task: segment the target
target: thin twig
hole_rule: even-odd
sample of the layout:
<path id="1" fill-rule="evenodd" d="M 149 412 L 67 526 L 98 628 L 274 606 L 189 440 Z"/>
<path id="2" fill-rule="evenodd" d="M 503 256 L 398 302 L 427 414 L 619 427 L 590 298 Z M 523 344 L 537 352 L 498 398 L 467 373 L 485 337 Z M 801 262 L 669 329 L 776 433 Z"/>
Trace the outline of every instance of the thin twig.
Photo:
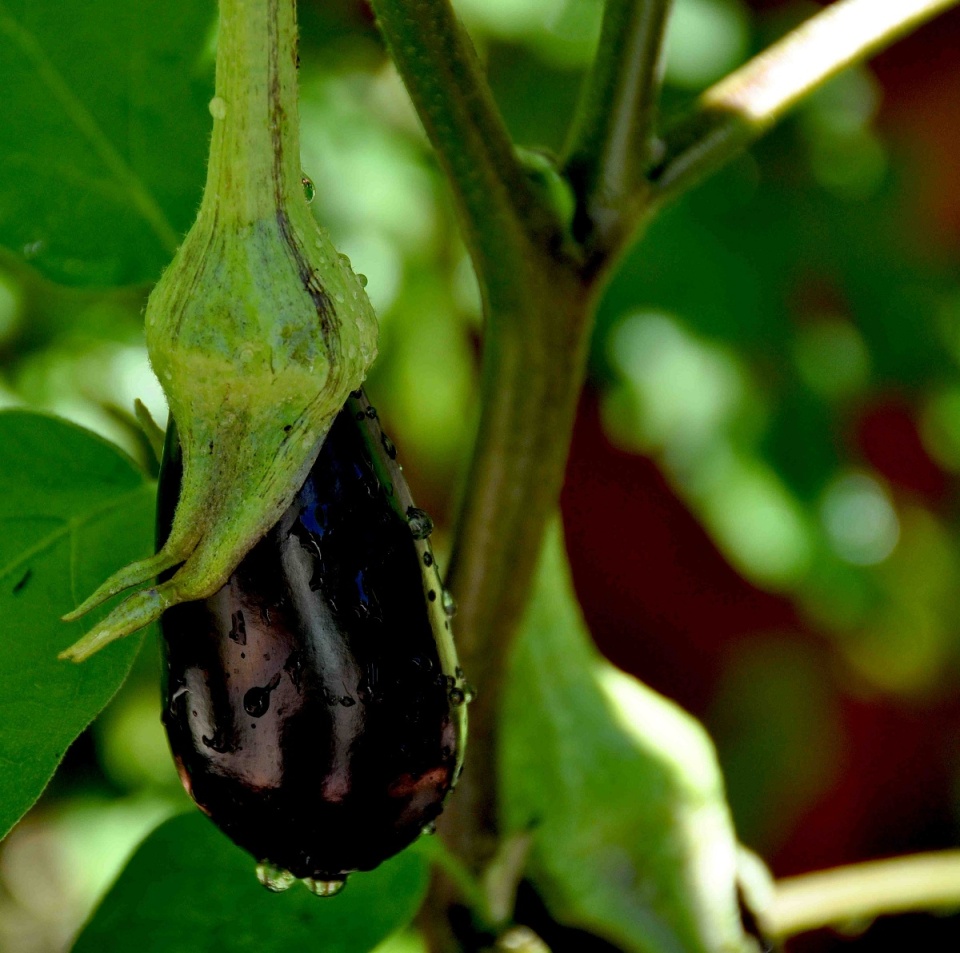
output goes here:
<path id="1" fill-rule="evenodd" d="M 869 921 L 878 916 L 916 911 L 960 911 L 960 850 L 949 850 L 857 864 L 785 879 L 777 882 L 774 900 L 764 919 L 771 935 L 781 938 L 822 927 Z"/>
<path id="2" fill-rule="evenodd" d="M 651 175 L 657 205 L 684 192 L 755 140 L 802 98 L 844 68 L 866 58 L 929 19 L 956 4 L 958 0 L 840 0 L 820 12 L 732 74 L 703 93 L 694 112 L 665 135 L 665 156 Z"/>
<path id="3" fill-rule="evenodd" d="M 597 54 L 586 80 L 563 167 L 579 199 L 579 219 L 574 232 L 591 235 L 595 245 L 607 245 L 610 232 L 623 218 L 623 203 L 642 201 L 642 191 L 659 91 L 661 54 L 667 18 L 672 0 L 607 0 Z"/>
<path id="4" fill-rule="evenodd" d="M 382 35 L 455 194 L 465 237 L 484 292 L 509 287 L 516 279 L 516 256 L 524 251 L 529 235 L 555 232 L 557 224 L 523 170 L 472 44 L 448 0 L 371 0 Z"/>

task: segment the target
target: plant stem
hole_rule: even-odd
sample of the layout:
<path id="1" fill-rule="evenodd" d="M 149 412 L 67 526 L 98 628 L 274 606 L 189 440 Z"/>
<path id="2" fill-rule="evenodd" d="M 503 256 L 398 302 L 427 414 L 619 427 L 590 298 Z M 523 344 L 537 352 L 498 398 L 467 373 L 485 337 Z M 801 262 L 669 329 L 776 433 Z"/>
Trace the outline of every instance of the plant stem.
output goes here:
<path id="1" fill-rule="evenodd" d="M 249 223 L 272 217 L 277 208 L 290 204 L 298 191 L 302 192 L 297 99 L 297 25 L 295 0 L 220 0 L 220 21 L 216 67 L 216 95 L 210 106 L 214 121 L 203 206 L 211 215 L 228 216 Z"/>
<path id="2" fill-rule="evenodd" d="M 530 233 L 551 234 L 558 228 L 552 214 L 545 208 L 521 167 L 470 40 L 447 0 L 371 0 L 382 34 L 455 195 L 465 239 L 479 277 L 481 289 L 492 294 L 515 286 L 517 275 L 515 257 L 526 249 Z"/>
<path id="3" fill-rule="evenodd" d="M 943 911 L 960 909 L 960 849 L 857 864 L 789 878 L 777 882 L 774 900 L 764 920 L 773 936 L 781 938 L 826 926 L 870 920 L 881 915 L 918 911 Z"/>
<path id="4" fill-rule="evenodd" d="M 594 244 L 604 249 L 614 240 L 612 234 L 624 219 L 624 202 L 639 205 L 645 200 L 645 180 L 659 88 L 661 52 L 671 0 L 607 0 L 596 58 L 585 84 L 563 166 L 578 198 L 578 217 L 574 230 L 578 236 L 590 234 Z"/>
<path id="5" fill-rule="evenodd" d="M 448 580 L 460 606 L 455 628 L 461 662 L 479 693 L 470 708 L 470 741 L 466 766 L 455 795 L 440 821 L 440 834 L 473 876 L 479 876 L 497 848 L 495 724 L 506 661 L 529 588 L 547 521 L 556 506 L 585 362 L 592 309 L 592 290 L 563 246 L 563 225 L 521 168 L 469 40 L 446 0 L 371 0 L 390 50 L 453 189 L 483 298 L 486 321 L 478 434 L 469 468 Z M 458 899 L 457 886 L 437 878 L 421 921 L 435 949 L 458 948 L 445 916 Z"/>
<path id="6" fill-rule="evenodd" d="M 452 882 L 463 899 L 469 906 L 484 928 L 490 929 L 496 925 L 490 913 L 487 898 L 481 885 L 457 855 L 453 853 L 446 847 L 441 839 L 435 837 L 423 842 L 424 850 L 433 864 L 444 872 Z"/>
<path id="7" fill-rule="evenodd" d="M 770 127 L 799 100 L 847 66 L 865 58 L 935 15 L 956 4 L 957 0 L 899 0 L 885 3 L 874 0 L 838 0 L 704 93 L 692 114 L 666 132 L 664 157 L 650 176 L 653 183 L 653 200 L 659 205 L 683 192 L 738 153 Z"/>

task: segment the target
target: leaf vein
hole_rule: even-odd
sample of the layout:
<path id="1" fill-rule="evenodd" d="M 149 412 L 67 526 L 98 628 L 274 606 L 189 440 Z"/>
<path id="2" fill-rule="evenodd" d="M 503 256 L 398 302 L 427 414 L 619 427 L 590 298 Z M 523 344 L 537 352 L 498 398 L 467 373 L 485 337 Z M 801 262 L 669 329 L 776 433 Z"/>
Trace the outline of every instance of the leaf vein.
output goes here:
<path id="1" fill-rule="evenodd" d="M 74 585 L 74 574 L 72 538 L 76 531 L 109 513 L 123 507 L 141 493 L 146 484 L 141 484 L 135 489 L 116 497 L 107 503 L 78 516 L 62 521 L 58 520 L 58 527 L 41 538 L 35 543 L 4 566 L 0 567 L 0 581 L 23 568 L 27 562 L 68 536 L 71 538 L 70 574 L 72 592 Z M 51 517 L 38 517 L 55 520 Z"/>
<path id="2" fill-rule="evenodd" d="M 143 182 L 112 143 L 89 110 L 70 88 L 60 72 L 44 51 L 34 35 L 13 18 L 4 3 L 0 1 L 0 29 L 34 66 L 42 83 L 61 106 L 69 119 L 91 146 L 121 187 L 126 189 L 135 207 L 165 248 L 172 254 L 179 244 L 179 236 Z"/>

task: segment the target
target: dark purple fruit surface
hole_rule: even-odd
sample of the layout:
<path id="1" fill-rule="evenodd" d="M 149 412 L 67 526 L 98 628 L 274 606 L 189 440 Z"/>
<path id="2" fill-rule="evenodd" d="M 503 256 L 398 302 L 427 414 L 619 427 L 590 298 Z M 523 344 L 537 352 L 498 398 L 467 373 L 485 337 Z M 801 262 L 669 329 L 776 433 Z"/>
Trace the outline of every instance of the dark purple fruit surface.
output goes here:
<path id="1" fill-rule="evenodd" d="M 249 552 L 224 587 L 209 599 L 174 606 L 160 620 L 166 671 L 163 721 L 183 784 L 201 809 L 231 838 L 255 857 L 305 878 L 336 881 L 351 871 L 370 869 L 409 844 L 438 815 L 458 774 L 465 737 L 465 689 L 450 637 L 450 600 L 445 598 L 429 542 L 430 518 L 413 506 L 391 442 L 381 430 L 376 413 L 359 391 L 338 415 L 301 490 L 278 524 Z M 162 539 L 168 531 L 179 490 L 180 464 L 175 436 L 169 437 L 160 479 L 157 528 Z"/>

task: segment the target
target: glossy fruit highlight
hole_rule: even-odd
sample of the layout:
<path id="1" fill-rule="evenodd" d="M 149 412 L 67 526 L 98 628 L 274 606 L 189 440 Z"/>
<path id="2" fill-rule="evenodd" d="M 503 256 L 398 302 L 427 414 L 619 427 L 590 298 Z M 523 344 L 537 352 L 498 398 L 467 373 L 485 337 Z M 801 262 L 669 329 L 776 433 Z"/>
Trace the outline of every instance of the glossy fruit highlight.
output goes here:
<path id="1" fill-rule="evenodd" d="M 198 806 L 236 842 L 265 865 L 322 884 L 338 881 L 351 871 L 370 869 L 409 844 L 439 814 L 459 772 L 465 738 L 465 690 L 450 634 L 449 608 L 428 539 L 432 523 L 412 502 L 389 439 L 364 396 L 358 391 L 338 415 L 302 488 L 277 525 L 247 554 L 224 587 L 209 599 L 172 606 L 160 620 L 166 664 L 164 722 L 181 779 Z M 161 542 L 170 525 L 179 489 L 179 459 L 175 437 L 168 439 L 160 483 L 158 526 Z"/>

